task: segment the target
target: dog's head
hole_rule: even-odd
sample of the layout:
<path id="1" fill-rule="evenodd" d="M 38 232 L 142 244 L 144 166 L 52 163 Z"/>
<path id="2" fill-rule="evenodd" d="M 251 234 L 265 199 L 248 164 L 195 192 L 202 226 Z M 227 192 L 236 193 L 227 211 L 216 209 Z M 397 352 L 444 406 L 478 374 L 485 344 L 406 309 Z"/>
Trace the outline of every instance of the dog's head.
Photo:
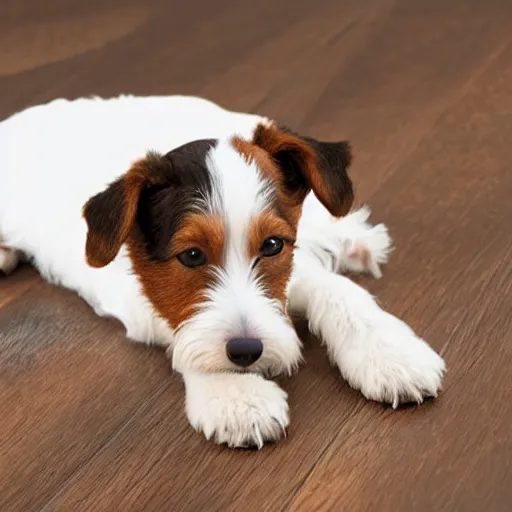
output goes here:
<path id="1" fill-rule="evenodd" d="M 347 142 L 321 142 L 298 135 L 270 123 L 261 123 L 255 130 L 251 141 L 236 137 L 224 140 L 198 140 L 177 148 L 165 155 L 150 153 L 104 191 L 91 198 L 83 208 L 88 228 L 86 254 L 89 265 L 102 268 L 115 258 L 122 245 L 126 243 L 135 272 L 149 301 L 175 332 L 173 366 L 180 371 L 193 369 L 208 372 L 231 370 L 252 371 L 275 374 L 293 369 L 300 361 L 300 343 L 286 312 L 286 297 L 298 224 L 304 199 L 311 190 L 334 216 L 345 215 L 350 208 L 353 198 L 351 182 L 346 172 L 352 158 Z"/>

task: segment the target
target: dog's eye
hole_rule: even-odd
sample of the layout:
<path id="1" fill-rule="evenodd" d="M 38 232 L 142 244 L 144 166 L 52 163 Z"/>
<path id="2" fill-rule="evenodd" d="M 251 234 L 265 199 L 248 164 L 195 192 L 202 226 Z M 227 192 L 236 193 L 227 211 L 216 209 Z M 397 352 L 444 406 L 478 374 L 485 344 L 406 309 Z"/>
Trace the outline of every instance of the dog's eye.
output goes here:
<path id="1" fill-rule="evenodd" d="M 185 266 L 190 268 L 194 268 L 202 266 L 207 263 L 207 258 L 203 251 L 197 248 L 191 248 L 177 255 L 178 260 Z"/>
<path id="2" fill-rule="evenodd" d="M 270 237 L 264 241 L 260 249 L 261 256 L 268 257 L 274 256 L 278 254 L 282 251 L 284 244 L 283 240 L 279 238 L 275 237 Z"/>

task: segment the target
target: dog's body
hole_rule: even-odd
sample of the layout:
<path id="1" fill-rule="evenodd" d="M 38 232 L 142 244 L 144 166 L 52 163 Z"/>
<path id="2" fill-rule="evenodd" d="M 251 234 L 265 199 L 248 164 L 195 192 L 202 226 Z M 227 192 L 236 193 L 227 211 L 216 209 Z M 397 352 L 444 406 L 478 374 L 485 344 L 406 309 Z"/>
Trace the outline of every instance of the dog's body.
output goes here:
<path id="1" fill-rule="evenodd" d="M 7 273 L 15 268 L 20 252 L 28 256 L 46 279 L 78 292 L 99 315 L 116 317 L 125 325 L 129 339 L 168 346 L 173 355 L 173 367 L 184 376 L 187 412 L 191 424 L 207 436 L 235 447 L 277 439 L 289 421 L 285 392 L 261 375 L 293 371 L 300 361 L 300 343 L 288 319 L 287 310 L 305 315 L 313 332 L 321 337 L 331 358 L 348 382 L 369 398 L 394 404 L 437 394 L 444 370 L 444 361 L 398 319 L 382 311 L 367 292 L 339 273 L 344 270 L 380 275 L 379 265 L 386 262 L 391 243 L 385 227 L 367 225 L 368 211 L 349 212 L 353 193 L 344 169 L 351 163 L 347 144 L 323 143 L 296 135 L 260 116 L 230 112 L 208 101 L 191 97 L 166 97 L 60 100 L 26 110 L 0 123 L 0 269 Z M 158 153 L 141 160 L 149 149 Z"/>

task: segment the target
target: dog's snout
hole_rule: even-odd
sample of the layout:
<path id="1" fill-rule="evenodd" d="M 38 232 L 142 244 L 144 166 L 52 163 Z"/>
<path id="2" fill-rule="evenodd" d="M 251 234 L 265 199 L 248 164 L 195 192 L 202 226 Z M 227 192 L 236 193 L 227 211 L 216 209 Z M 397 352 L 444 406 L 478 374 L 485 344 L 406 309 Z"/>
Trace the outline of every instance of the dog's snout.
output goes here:
<path id="1" fill-rule="evenodd" d="M 248 367 L 259 359 L 263 351 L 263 344 L 260 339 L 252 338 L 234 338 L 229 340 L 226 347 L 228 358 L 235 364 L 242 367 Z"/>

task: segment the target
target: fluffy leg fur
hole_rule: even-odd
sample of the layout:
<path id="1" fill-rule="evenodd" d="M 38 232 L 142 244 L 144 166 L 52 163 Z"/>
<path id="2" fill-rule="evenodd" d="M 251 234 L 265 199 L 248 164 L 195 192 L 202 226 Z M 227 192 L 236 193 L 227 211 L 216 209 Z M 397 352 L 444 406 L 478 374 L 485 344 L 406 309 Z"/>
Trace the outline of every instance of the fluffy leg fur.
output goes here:
<path id="1" fill-rule="evenodd" d="M 256 374 L 223 372 L 210 374 L 193 372 L 185 372 L 183 376 L 186 389 L 186 412 L 190 423 L 198 431 L 202 432 L 207 439 L 213 439 L 220 444 L 226 444 L 231 447 L 243 447 L 256 446 L 261 449 L 265 442 L 278 440 L 284 433 L 289 423 L 289 412 L 286 393 L 276 384 Z"/>
<path id="2" fill-rule="evenodd" d="M 18 265 L 20 261 L 20 254 L 14 249 L 4 247 L 0 246 L 0 271 L 7 275 L 14 271 Z"/>
<path id="3" fill-rule="evenodd" d="M 376 401 L 390 403 L 396 408 L 400 402 L 416 401 L 420 404 L 426 396 L 437 396 L 445 369 L 444 360 L 435 352 L 401 320 L 382 310 L 369 293 L 346 277 L 336 274 L 339 270 L 366 271 L 380 277 L 380 264 L 387 262 L 391 241 L 384 225 L 372 227 L 366 222 L 370 211 L 364 208 L 339 221 L 327 220 L 313 231 L 305 230 L 299 241 L 299 248 L 295 256 L 295 266 L 289 290 L 290 310 L 307 316 L 311 331 L 320 337 L 326 347 L 331 361 L 338 366 L 342 374 L 352 387 L 360 390 L 365 397 Z"/>

